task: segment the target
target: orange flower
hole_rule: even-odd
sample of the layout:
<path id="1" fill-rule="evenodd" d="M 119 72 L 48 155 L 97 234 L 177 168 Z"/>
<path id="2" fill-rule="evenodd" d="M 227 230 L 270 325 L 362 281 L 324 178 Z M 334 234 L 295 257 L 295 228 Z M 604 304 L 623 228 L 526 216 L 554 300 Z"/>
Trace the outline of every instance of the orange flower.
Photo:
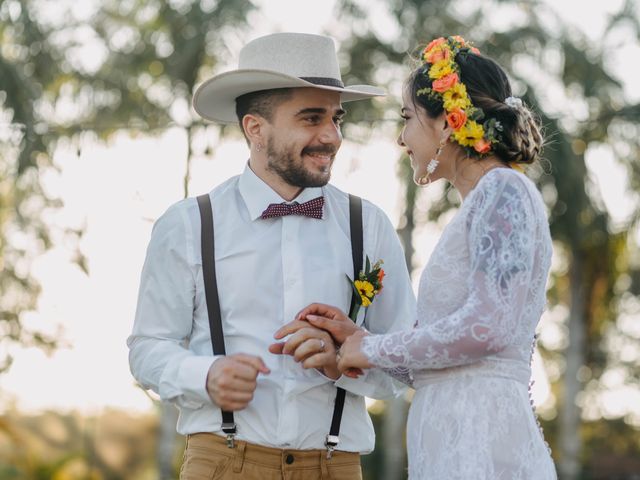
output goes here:
<path id="1" fill-rule="evenodd" d="M 487 140 L 483 138 L 474 143 L 473 147 L 477 152 L 482 154 L 485 153 L 489 152 L 491 148 L 491 143 Z"/>
<path id="2" fill-rule="evenodd" d="M 450 127 L 457 131 L 459 129 L 465 124 L 467 120 L 467 116 L 465 112 L 460 108 L 456 108 L 447 114 L 446 119 Z"/>
<path id="3" fill-rule="evenodd" d="M 383 279 L 385 275 L 385 271 L 383 269 L 379 269 L 381 270 L 378 273 L 378 281 L 379 287 L 378 291 L 381 291 L 383 288 Z"/>
<path id="4" fill-rule="evenodd" d="M 440 45 L 446 41 L 444 37 L 439 37 L 439 38 L 432 40 L 427 46 L 424 50 L 425 55 L 426 54 L 433 48 L 439 45 Z"/>
<path id="5" fill-rule="evenodd" d="M 432 85 L 432 89 L 437 92 L 440 93 L 444 92 L 452 87 L 457 83 L 459 79 L 457 73 L 453 73 L 433 81 Z"/>
<path id="6" fill-rule="evenodd" d="M 446 48 L 440 49 L 441 48 L 436 48 L 425 54 L 424 60 L 428 63 L 432 64 L 442 60 L 448 60 L 450 57 L 450 50 Z"/>
<path id="7" fill-rule="evenodd" d="M 479 49 L 475 47 L 471 47 L 471 52 L 477 55 L 480 55 L 480 53 Z"/>
<path id="8" fill-rule="evenodd" d="M 460 35 L 456 35 L 452 37 L 454 39 L 465 46 L 466 42 L 463 37 L 460 36 Z"/>

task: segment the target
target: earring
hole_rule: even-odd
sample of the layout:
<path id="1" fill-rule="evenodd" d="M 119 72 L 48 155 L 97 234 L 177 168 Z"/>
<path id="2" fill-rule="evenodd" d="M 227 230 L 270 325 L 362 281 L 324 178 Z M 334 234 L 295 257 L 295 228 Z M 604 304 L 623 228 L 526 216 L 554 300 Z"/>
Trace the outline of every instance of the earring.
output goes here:
<path id="1" fill-rule="evenodd" d="M 436 169 L 439 163 L 440 163 L 438 159 L 446 143 L 446 139 L 442 139 L 436 151 L 435 155 L 428 163 L 426 168 L 428 172 L 423 176 L 418 179 L 418 183 L 422 186 L 428 185 L 430 182 L 430 177 Z"/>
<path id="2" fill-rule="evenodd" d="M 259 142 L 256 146 L 256 151 L 259 152 L 260 152 L 262 148 L 262 144 L 260 143 Z"/>

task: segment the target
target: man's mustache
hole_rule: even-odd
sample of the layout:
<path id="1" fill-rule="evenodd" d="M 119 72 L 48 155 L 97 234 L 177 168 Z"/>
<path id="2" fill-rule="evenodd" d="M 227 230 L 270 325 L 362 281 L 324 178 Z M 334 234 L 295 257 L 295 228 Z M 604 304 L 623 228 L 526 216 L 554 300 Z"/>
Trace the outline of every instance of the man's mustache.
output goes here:
<path id="1" fill-rule="evenodd" d="M 337 152 L 337 148 L 330 146 L 318 146 L 316 147 L 307 147 L 302 150 L 302 154 L 308 154 L 306 155 L 315 154 L 324 154 L 329 155 L 334 157 Z"/>

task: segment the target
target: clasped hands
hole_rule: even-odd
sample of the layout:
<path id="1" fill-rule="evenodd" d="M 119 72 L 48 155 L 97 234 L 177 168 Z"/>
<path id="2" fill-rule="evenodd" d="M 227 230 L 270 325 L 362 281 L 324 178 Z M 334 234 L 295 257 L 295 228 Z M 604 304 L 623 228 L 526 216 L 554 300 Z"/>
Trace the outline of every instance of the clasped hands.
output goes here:
<path id="1" fill-rule="evenodd" d="M 356 378 L 362 374 L 362 369 L 371 367 L 366 357 L 361 351 L 362 338 L 367 335 L 366 331 L 355 324 L 346 314 L 336 307 L 318 303 L 314 303 L 306 307 L 296 315 L 294 320 L 281 328 L 274 334 L 274 338 L 279 340 L 289 336 L 285 341 L 274 343 L 268 348 L 271 353 L 292 355 L 296 361 L 301 362 L 303 368 L 316 368 L 326 376 L 335 380 L 342 374 L 350 377 Z"/>
<path id="2" fill-rule="evenodd" d="M 293 321 L 282 327 L 274 334 L 274 339 L 283 341 L 273 343 L 269 347 L 270 353 L 290 355 L 306 369 L 315 368 L 327 377 L 335 380 L 342 374 L 349 377 L 356 378 L 363 373 L 362 369 L 371 367 L 366 357 L 360 350 L 362 339 L 368 332 L 357 326 L 340 309 L 327 305 L 315 303 L 308 306 L 298 313 Z M 257 375 L 271 373 L 261 357 L 239 353 L 225 356 L 214 362 L 209 369 L 206 381 L 206 389 L 212 401 L 224 411 L 235 411 L 245 409 L 252 399 L 257 383 Z"/>

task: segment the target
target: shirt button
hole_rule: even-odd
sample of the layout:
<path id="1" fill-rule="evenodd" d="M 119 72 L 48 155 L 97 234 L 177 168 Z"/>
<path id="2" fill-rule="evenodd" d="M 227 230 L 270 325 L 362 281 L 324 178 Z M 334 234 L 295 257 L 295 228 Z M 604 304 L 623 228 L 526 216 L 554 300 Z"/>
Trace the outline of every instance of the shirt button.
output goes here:
<path id="1" fill-rule="evenodd" d="M 286 464 L 292 464 L 294 461 L 294 456 L 290 454 L 288 454 L 285 459 Z"/>

